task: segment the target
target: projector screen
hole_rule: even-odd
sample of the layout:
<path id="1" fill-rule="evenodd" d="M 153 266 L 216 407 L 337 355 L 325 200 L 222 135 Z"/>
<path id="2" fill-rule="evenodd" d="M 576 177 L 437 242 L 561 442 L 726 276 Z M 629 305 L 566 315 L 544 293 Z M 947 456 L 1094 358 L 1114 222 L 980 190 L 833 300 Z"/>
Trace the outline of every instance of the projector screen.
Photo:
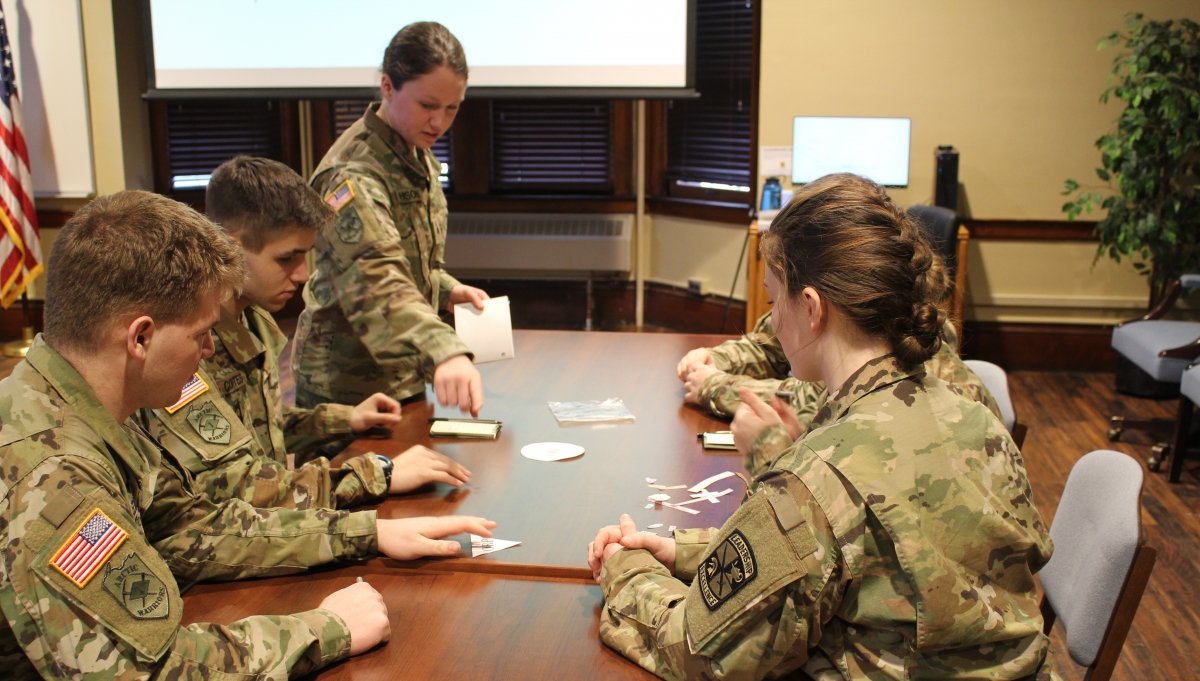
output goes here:
<path id="1" fill-rule="evenodd" d="M 850 172 L 864 176 L 882 185 L 892 187 L 904 187 L 908 186 L 911 119 L 904 118 L 830 117 L 796 116 L 793 121 L 792 182 L 796 184 L 807 183 L 827 174 L 838 172 Z"/>
<path id="2" fill-rule="evenodd" d="M 377 94 L 383 52 L 397 30 L 414 21 L 437 21 L 449 28 L 463 44 L 470 70 L 470 96 L 588 96 L 679 97 L 692 95 L 692 23 L 694 0 L 605 0 L 598 2 L 551 0 L 456 0 L 418 3 L 408 0 L 156 0 L 145 0 L 150 58 L 148 97 L 248 96 L 359 97 Z"/>

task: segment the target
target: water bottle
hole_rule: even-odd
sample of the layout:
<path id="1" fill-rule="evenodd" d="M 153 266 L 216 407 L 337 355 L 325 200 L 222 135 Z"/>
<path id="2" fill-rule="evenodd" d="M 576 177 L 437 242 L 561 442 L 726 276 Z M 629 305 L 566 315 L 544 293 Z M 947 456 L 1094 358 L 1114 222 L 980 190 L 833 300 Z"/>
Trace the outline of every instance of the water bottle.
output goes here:
<path id="1" fill-rule="evenodd" d="M 781 199 L 782 189 L 779 179 L 775 177 L 768 177 L 764 183 L 761 201 L 761 210 L 765 211 L 770 210 L 777 210 L 781 208 Z"/>

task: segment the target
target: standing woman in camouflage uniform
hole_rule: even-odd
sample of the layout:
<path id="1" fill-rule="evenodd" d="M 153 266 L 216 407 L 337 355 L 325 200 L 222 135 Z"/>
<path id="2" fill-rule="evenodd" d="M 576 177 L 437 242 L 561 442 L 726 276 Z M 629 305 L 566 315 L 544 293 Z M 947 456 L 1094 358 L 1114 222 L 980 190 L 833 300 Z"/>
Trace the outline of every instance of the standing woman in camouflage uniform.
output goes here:
<path id="1" fill-rule="evenodd" d="M 482 380 L 465 345 L 439 317 L 439 311 L 467 301 L 481 309 L 487 293 L 459 282 L 443 269 L 448 207 L 439 180 L 440 164 L 429 148 L 449 129 L 465 96 L 468 68 L 461 44 L 442 24 L 421 21 L 400 29 L 385 51 L 381 79 L 381 102 L 371 103 L 364 115 L 339 137 L 316 169 L 311 183 L 338 215 L 320 231 L 315 246 L 316 264 L 303 293 L 306 308 L 299 321 L 293 356 L 297 406 L 309 407 L 328 402 L 356 404 L 377 391 L 401 400 L 423 396 L 427 379 L 433 383 L 438 401 L 477 415 L 483 402 Z"/>
<path id="2" fill-rule="evenodd" d="M 925 372 L 923 364 L 938 349 L 941 318 L 929 269 L 934 254 L 918 230 L 877 184 L 843 173 L 809 183 L 777 217 L 762 244 L 777 336 L 796 376 L 830 385 L 829 400 L 813 420 L 811 430 L 754 480 L 748 498 L 721 529 L 676 531 L 672 539 L 638 532 L 629 516 L 598 533 L 587 558 L 607 600 L 599 618 L 603 642 L 662 678 L 759 678 L 789 674 L 816 679 L 1055 679 L 1032 576 L 1050 558 L 1050 535 L 1032 501 L 1023 461 L 1002 423 L 987 408 Z M 749 441 L 782 425 L 775 411 L 745 389 L 734 423 L 735 440 L 744 451 Z"/>

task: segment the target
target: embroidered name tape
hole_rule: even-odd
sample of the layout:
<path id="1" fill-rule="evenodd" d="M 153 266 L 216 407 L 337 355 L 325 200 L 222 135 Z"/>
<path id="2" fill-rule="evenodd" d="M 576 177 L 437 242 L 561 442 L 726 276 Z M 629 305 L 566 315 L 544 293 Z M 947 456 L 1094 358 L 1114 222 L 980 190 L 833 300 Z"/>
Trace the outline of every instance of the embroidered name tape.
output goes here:
<path id="1" fill-rule="evenodd" d="M 50 564 L 80 588 L 84 587 L 126 539 L 128 534 L 97 508 L 76 530 L 51 558 Z"/>
<path id="2" fill-rule="evenodd" d="M 170 414 L 174 413 L 203 393 L 207 392 L 210 389 L 208 385 L 199 374 L 194 374 L 192 378 L 183 387 L 178 401 L 170 406 L 166 407 L 166 411 Z"/>

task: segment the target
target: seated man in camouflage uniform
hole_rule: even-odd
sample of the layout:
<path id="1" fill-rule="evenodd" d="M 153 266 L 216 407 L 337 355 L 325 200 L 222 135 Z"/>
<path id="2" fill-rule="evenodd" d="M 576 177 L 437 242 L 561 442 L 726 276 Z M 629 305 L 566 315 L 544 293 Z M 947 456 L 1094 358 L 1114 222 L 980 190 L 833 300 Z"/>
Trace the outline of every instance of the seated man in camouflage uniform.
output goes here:
<path id="1" fill-rule="evenodd" d="M 261 158 L 237 157 L 214 170 L 206 193 L 207 214 L 242 248 L 249 274 L 241 293 L 225 301 L 213 332 L 215 352 L 203 362 L 179 401 L 169 407 L 142 411 L 140 417 L 150 434 L 194 477 L 196 485 L 215 501 L 241 499 L 259 507 L 340 508 L 376 501 L 387 494 L 405 492 L 434 481 L 460 486 L 469 480 L 469 471 L 447 457 L 417 444 L 393 459 L 373 453 L 353 457 L 334 469 L 326 458 L 316 455 L 318 447 L 377 426 L 388 426 L 400 421 L 400 404 L 382 393 L 373 394 L 356 407 L 329 403 L 306 409 L 284 406 L 280 383 L 280 357 L 287 340 L 270 313 L 280 311 L 309 277 L 305 257 L 312 247 L 318 230 L 334 213 L 298 174 L 280 162 Z M 303 464 L 289 471 L 289 453 Z"/>
<path id="2" fill-rule="evenodd" d="M 147 192 L 125 192 L 96 200 L 78 211 L 59 234 L 50 262 L 45 307 L 45 332 L 0 387 L 0 539 L 0 663 L 11 678 L 140 678 L 160 674 L 165 678 L 235 677 L 276 678 L 305 674 L 386 641 L 390 627 L 382 597 L 364 582 L 333 593 L 312 610 L 288 616 L 250 617 L 224 626 L 199 623 L 183 627 L 180 588 L 172 572 L 187 572 L 187 578 L 282 574 L 339 558 L 361 558 L 381 552 L 399 559 L 455 553 L 459 544 L 434 539 L 460 532 L 490 533 L 490 520 L 457 517 L 378 521 L 373 512 L 260 510 L 236 500 L 217 507 L 191 488 L 188 474 L 174 467 L 129 416 L 138 408 L 156 408 L 179 400 L 181 387 L 213 349 L 210 333 L 223 299 L 245 279 L 242 255 L 215 226 L 186 206 Z"/>

